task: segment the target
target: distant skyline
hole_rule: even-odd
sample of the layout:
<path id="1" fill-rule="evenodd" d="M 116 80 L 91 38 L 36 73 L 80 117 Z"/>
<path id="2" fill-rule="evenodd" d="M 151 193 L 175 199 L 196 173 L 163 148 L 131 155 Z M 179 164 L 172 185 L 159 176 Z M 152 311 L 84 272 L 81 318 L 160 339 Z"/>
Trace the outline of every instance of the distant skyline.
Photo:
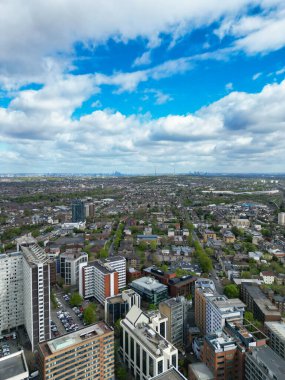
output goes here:
<path id="1" fill-rule="evenodd" d="M 0 173 L 109 173 L 118 172 L 140 174 L 186 173 L 196 171 L 214 173 L 284 173 L 285 129 L 285 2 L 281 0 L 107 0 L 61 0 L 37 1 L 5 0 L 0 3 Z"/>

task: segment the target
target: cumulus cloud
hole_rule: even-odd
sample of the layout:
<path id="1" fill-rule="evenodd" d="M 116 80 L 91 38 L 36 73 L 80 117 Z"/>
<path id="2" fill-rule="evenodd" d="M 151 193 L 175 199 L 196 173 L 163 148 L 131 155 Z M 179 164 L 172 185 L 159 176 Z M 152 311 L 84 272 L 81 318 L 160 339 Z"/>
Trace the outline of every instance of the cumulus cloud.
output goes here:
<path id="1" fill-rule="evenodd" d="M 64 94 L 69 93 L 70 103 L 60 102 L 50 102 L 50 94 L 53 89 L 43 88 L 31 94 L 20 94 L 7 109 L 0 108 L 0 139 L 5 148 L 1 150 L 1 165 L 13 166 L 21 171 L 24 164 L 34 171 L 78 171 L 109 172 L 117 168 L 125 172 L 152 172 L 153 164 L 165 169 L 165 162 L 175 164 L 178 170 L 238 171 L 245 170 L 249 171 L 284 170 L 280 158 L 283 154 L 285 147 L 285 111 L 283 106 L 285 99 L 285 80 L 279 84 L 275 83 L 264 87 L 260 93 L 254 94 L 239 92 L 234 92 L 192 114 L 184 115 L 169 115 L 165 117 L 153 118 L 148 114 L 126 116 L 122 113 L 109 110 L 97 110 L 76 120 L 72 118 L 72 107 L 76 107 L 85 99 L 73 91 L 73 84 L 60 83 L 59 88 Z M 86 85 L 89 90 L 89 85 L 79 78 L 83 90 Z"/>

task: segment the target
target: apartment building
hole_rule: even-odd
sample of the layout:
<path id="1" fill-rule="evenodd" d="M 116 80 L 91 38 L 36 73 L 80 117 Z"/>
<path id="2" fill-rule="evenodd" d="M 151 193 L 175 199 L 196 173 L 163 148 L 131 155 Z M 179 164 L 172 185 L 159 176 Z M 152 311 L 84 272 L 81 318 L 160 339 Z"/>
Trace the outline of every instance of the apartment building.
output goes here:
<path id="1" fill-rule="evenodd" d="M 285 372 L 285 361 L 279 356 L 269 347 L 265 345 L 266 346 L 259 347 L 247 353 L 246 352 L 245 367 L 245 380 L 283 380 Z"/>
<path id="2" fill-rule="evenodd" d="M 251 283 L 243 282 L 241 285 L 241 298 L 243 302 L 247 305 L 249 311 L 253 313 L 255 319 L 259 320 L 263 322 L 270 321 L 280 321 L 281 317 L 281 314 L 277 307 L 274 305 L 272 303 L 261 290 L 259 287 Z"/>
<path id="3" fill-rule="evenodd" d="M 76 250 L 67 251 L 61 254 L 60 255 L 60 273 L 62 278 L 64 279 L 65 285 L 76 286 L 78 287 L 79 283 L 79 272 L 80 264 L 83 263 L 88 262 L 88 254 L 84 252 L 79 251 L 75 249 Z"/>
<path id="4" fill-rule="evenodd" d="M 21 248 L 23 255 L 23 288 L 24 310 L 24 314 L 25 326 L 32 346 L 32 350 L 34 350 L 38 343 L 50 339 L 50 322 L 51 318 L 50 303 L 50 260 L 42 248 L 35 244 L 26 247 L 22 245 Z"/>
<path id="5" fill-rule="evenodd" d="M 276 352 L 279 356 L 285 359 L 285 323 L 277 322 L 265 322 L 264 327 L 265 327 L 265 331 L 269 339 L 269 343 L 268 343 L 272 350 Z"/>
<path id="6" fill-rule="evenodd" d="M 122 329 L 120 340 L 120 352 L 124 362 L 131 372 L 137 379 L 146 380 L 150 377 L 156 376 L 166 371 L 172 366 L 177 368 L 178 364 L 178 352 L 176 348 L 153 328 L 149 324 L 150 320 L 148 316 L 135 306 L 133 306 L 125 318 L 120 322 Z"/>
<path id="7" fill-rule="evenodd" d="M 23 256 L 19 251 L 14 253 L 2 254 L 0 256 L 0 333 L 18 326 L 24 325 L 24 309 L 23 286 Z"/>
<path id="8" fill-rule="evenodd" d="M 118 272 L 111 267 L 107 264 L 103 263 L 99 260 L 87 263 L 86 262 L 79 264 L 79 292 L 83 298 L 88 298 L 95 297 L 103 306 L 107 297 L 111 297 L 119 294 L 119 281 Z"/>
<path id="9" fill-rule="evenodd" d="M 184 346 L 186 334 L 187 318 L 189 307 L 189 302 L 183 297 L 179 297 L 175 298 L 172 298 L 164 301 L 159 304 L 159 310 L 161 314 L 166 316 L 168 320 L 168 325 L 166 337 L 175 347 L 180 348 Z"/>
<path id="10" fill-rule="evenodd" d="M 206 332 L 206 318 L 207 298 L 214 297 L 219 294 L 216 292 L 215 285 L 213 281 L 208 279 L 200 278 L 195 283 L 195 292 L 194 296 L 195 310 L 195 324 L 204 335 Z"/>
<path id="11" fill-rule="evenodd" d="M 206 333 L 210 334 L 222 329 L 225 325 L 226 320 L 229 321 L 242 321 L 246 305 L 238 299 L 229 299 L 225 296 L 215 296 L 207 299 L 206 302 Z"/>
<path id="12" fill-rule="evenodd" d="M 79 380 L 88 379 L 109 380 L 114 379 L 114 332 L 103 322 L 99 322 L 95 324 L 66 335 L 41 343 L 40 343 L 38 352 L 39 356 L 39 371 L 41 380 Z"/>
<path id="13" fill-rule="evenodd" d="M 113 256 L 104 260 L 103 263 L 108 265 L 116 271 L 118 272 L 118 286 L 120 290 L 126 287 L 126 261 L 125 257 L 121 256 Z"/>

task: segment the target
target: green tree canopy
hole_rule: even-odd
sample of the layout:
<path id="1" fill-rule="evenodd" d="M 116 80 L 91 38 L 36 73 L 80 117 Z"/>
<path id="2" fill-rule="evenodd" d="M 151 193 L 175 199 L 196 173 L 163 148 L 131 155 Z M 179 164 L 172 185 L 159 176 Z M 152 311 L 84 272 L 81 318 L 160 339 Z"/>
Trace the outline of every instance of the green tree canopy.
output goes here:
<path id="1" fill-rule="evenodd" d="M 96 322 L 97 318 L 96 311 L 96 307 L 95 309 L 94 304 L 90 304 L 84 309 L 83 316 L 84 322 L 87 324 L 91 324 Z"/>
<path id="2" fill-rule="evenodd" d="M 73 306 L 80 306 L 82 303 L 83 299 L 79 293 L 77 292 L 75 292 L 71 295 L 70 300 L 70 305 Z"/>
<path id="3" fill-rule="evenodd" d="M 230 285 L 226 285 L 224 289 L 224 294 L 229 298 L 238 298 L 239 296 L 239 290 L 237 286 L 238 285 L 232 284 L 228 284 Z"/>

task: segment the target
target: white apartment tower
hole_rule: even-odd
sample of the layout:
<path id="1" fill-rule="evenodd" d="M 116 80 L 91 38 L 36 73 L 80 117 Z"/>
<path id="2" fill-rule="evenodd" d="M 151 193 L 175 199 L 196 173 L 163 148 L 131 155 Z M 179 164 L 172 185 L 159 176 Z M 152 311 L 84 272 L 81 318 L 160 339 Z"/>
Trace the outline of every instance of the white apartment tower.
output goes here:
<path id="1" fill-rule="evenodd" d="M 114 257 L 110 257 L 104 260 L 104 263 L 110 265 L 111 268 L 118 272 L 119 280 L 119 288 L 120 290 L 126 287 L 126 261 L 125 257 L 121 256 L 112 256 Z"/>
<path id="2" fill-rule="evenodd" d="M 24 311 L 23 288 L 23 258 L 21 253 L 15 252 L 16 253 L 1 254 L 0 257 L 0 333 L 3 331 L 8 331 L 12 328 L 17 327 L 24 324 Z"/>

